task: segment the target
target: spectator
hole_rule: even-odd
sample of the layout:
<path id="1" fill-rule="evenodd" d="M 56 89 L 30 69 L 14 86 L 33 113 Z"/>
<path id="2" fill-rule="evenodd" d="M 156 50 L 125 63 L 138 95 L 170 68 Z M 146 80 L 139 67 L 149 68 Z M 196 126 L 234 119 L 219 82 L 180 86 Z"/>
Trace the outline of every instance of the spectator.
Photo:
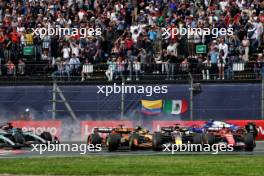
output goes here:
<path id="1" fill-rule="evenodd" d="M 25 37 L 26 41 L 26 45 L 32 45 L 33 43 L 33 35 L 31 31 L 29 30 L 31 29 L 27 29 L 26 32 Z"/>
<path id="2" fill-rule="evenodd" d="M 148 34 L 149 40 L 153 42 L 157 39 L 157 31 L 154 30 L 154 27 L 153 27 L 149 30 Z"/>
<path id="3" fill-rule="evenodd" d="M 264 62 L 263 55 L 261 54 L 259 54 L 257 58 L 256 63 L 254 65 L 254 71 L 257 79 L 258 79 L 264 76 Z"/>
<path id="4" fill-rule="evenodd" d="M 172 51 L 170 52 L 168 52 L 166 56 L 167 58 L 167 60 L 165 64 L 165 68 L 167 75 L 167 80 L 174 80 L 175 69 L 176 65 L 176 59 L 177 59 Z"/>
<path id="5" fill-rule="evenodd" d="M 21 76 L 25 75 L 25 70 L 26 66 L 25 62 L 21 59 L 19 59 L 17 69 L 17 74 Z"/>
<path id="6" fill-rule="evenodd" d="M 169 45 L 167 47 L 167 53 L 171 53 L 173 56 L 177 57 L 178 55 L 177 49 L 178 43 L 171 41 Z"/>
<path id="7" fill-rule="evenodd" d="M 15 76 L 16 71 L 15 66 L 11 60 L 9 59 L 5 65 L 7 71 L 7 75 L 11 76 Z"/>
<path id="8" fill-rule="evenodd" d="M 21 120 L 25 120 L 30 121 L 35 119 L 30 109 L 28 108 L 27 107 L 21 115 L 20 118 Z"/>
<path id="9" fill-rule="evenodd" d="M 243 52 L 242 57 L 243 61 L 245 62 L 249 61 L 249 50 L 250 42 L 247 37 L 248 36 L 244 36 L 244 39 L 242 41 L 242 45 L 243 49 L 242 54 Z"/>
<path id="10" fill-rule="evenodd" d="M 116 79 L 120 78 L 118 77 L 120 76 L 123 81 L 124 78 L 123 73 L 125 70 L 125 62 L 122 57 L 118 57 L 116 63 Z"/>
<path id="11" fill-rule="evenodd" d="M 127 50 L 131 50 L 134 44 L 134 42 L 132 38 L 131 37 L 131 33 L 129 33 L 126 38 L 125 41 L 125 49 Z"/>
<path id="12" fill-rule="evenodd" d="M 114 73 L 115 75 L 116 66 L 115 59 L 110 58 L 107 62 L 108 66 L 108 68 L 105 73 L 108 79 L 108 81 L 113 81 Z"/>
<path id="13" fill-rule="evenodd" d="M 181 71 L 186 74 L 187 73 L 189 73 L 190 69 L 190 63 L 189 63 L 187 58 L 186 58 L 181 62 L 180 67 Z"/>
<path id="14" fill-rule="evenodd" d="M 11 45 L 13 57 L 17 62 L 18 59 L 19 49 L 20 37 L 19 33 L 18 33 L 16 28 L 13 28 L 13 30 L 10 34 L 10 38 L 12 43 Z"/>
<path id="15" fill-rule="evenodd" d="M 256 51 L 258 44 L 258 42 L 257 37 L 258 37 L 256 28 L 252 22 L 250 21 L 249 20 L 247 25 L 248 25 L 247 35 L 249 39 L 250 43 L 250 52 L 252 53 Z"/>
<path id="16" fill-rule="evenodd" d="M 219 74 L 217 63 L 219 53 L 222 49 L 223 55 L 221 58 L 228 66 L 231 49 L 228 49 L 233 45 L 233 51 L 239 51 L 239 56 L 246 62 L 250 61 L 249 55 L 256 55 L 263 51 L 263 21 L 264 17 L 262 1 L 248 1 L 242 0 L 230 1 L 226 0 L 216 1 L 211 1 L 207 0 L 198 2 L 192 1 L 169 0 L 163 1 L 158 0 L 148 1 L 130 1 L 126 0 L 122 1 L 71 1 L 53 1 L 49 0 L 45 1 L 33 1 L 25 0 L 23 1 L 1 1 L 0 6 L 0 59 L 4 63 L 12 58 L 12 62 L 18 63 L 18 58 L 22 58 L 22 51 L 24 46 L 32 46 L 36 49 L 34 55 L 37 61 L 42 63 L 44 58 L 48 58 L 50 62 L 45 64 L 50 65 L 51 61 L 59 57 L 65 62 L 71 63 L 71 56 L 75 55 L 80 61 L 78 65 L 85 63 L 87 58 L 92 64 L 96 64 L 95 69 L 101 70 L 105 67 L 96 65 L 102 65 L 107 62 L 108 56 L 113 54 L 115 58 L 121 57 L 120 67 L 125 70 L 116 73 L 128 74 L 128 80 L 132 79 L 132 74 L 136 73 L 133 64 L 136 60 L 140 61 L 142 73 L 153 73 L 164 72 L 168 75 L 167 79 L 173 79 L 179 71 L 181 61 L 180 58 L 185 58 L 191 56 L 190 62 L 197 62 L 197 53 L 195 52 L 197 44 L 205 44 L 209 48 L 206 54 L 212 65 L 210 74 Z M 201 28 L 202 33 L 198 33 L 183 35 L 170 35 L 166 39 L 163 29 L 169 29 L 178 28 L 182 31 L 187 27 L 197 28 Z M 34 32 L 38 28 L 63 28 L 68 29 L 65 34 L 51 35 L 43 34 L 39 36 Z M 216 32 L 216 35 L 205 35 L 205 30 L 202 28 L 233 29 L 233 36 L 223 36 Z M 85 36 L 79 31 L 74 32 L 73 28 L 100 28 L 102 34 Z M 164 61 L 163 67 L 159 68 L 157 57 L 162 52 L 161 60 Z M 74 75 L 81 76 L 78 68 Z M 193 71 L 195 66 L 191 64 L 189 69 Z M 125 67 L 121 66 L 123 62 L 126 62 Z M 216 44 L 220 38 L 222 42 Z M 49 69 L 45 69 L 50 75 Z M 218 50 L 214 51 L 216 45 Z M 162 51 L 166 50 L 166 54 Z M 29 55 L 27 59 L 31 59 Z"/>
<path id="17" fill-rule="evenodd" d="M 228 54 L 228 45 L 226 44 L 224 39 L 222 38 L 219 45 L 218 46 L 219 51 L 221 52 L 222 50 L 222 54 L 224 55 L 222 55 L 223 63 L 226 63 L 226 61 Z"/>
<path id="18" fill-rule="evenodd" d="M 78 57 L 77 57 L 75 53 L 74 53 L 69 61 L 70 69 L 71 74 L 75 76 L 78 74 L 78 70 L 80 66 L 80 61 Z"/>
<path id="19" fill-rule="evenodd" d="M 214 48 L 210 51 L 208 56 L 210 59 L 212 70 L 212 71 L 214 75 L 218 73 L 218 67 L 219 53 L 217 47 Z"/>
<path id="20" fill-rule="evenodd" d="M 63 59 L 66 60 L 70 58 L 71 49 L 65 44 L 64 45 L 62 51 L 63 55 Z"/>
<path id="21" fill-rule="evenodd" d="M 139 80 L 139 75 L 141 71 L 141 64 L 138 58 L 137 60 L 135 60 L 133 64 L 133 68 L 135 72 L 135 76 L 137 81 Z"/>
<path id="22" fill-rule="evenodd" d="M 126 61 L 127 67 L 127 71 L 129 72 L 128 74 L 127 81 L 131 81 L 132 79 L 133 69 L 133 65 L 136 59 L 136 56 L 133 55 L 132 50 L 128 50 L 127 52 L 127 56 L 125 57 L 127 57 Z"/>
<path id="23" fill-rule="evenodd" d="M 4 53 L 5 39 L 5 35 L 4 37 L 3 32 L 0 31 L 0 75 L 2 75 L 2 68 L 1 64 L 2 66 L 2 61 L 3 61 L 5 57 L 4 58 Z"/>
<path id="24" fill-rule="evenodd" d="M 220 50 L 219 56 L 218 59 L 218 71 L 219 71 L 218 75 L 218 79 L 223 79 L 224 81 L 224 76 L 225 62 L 226 64 L 225 59 L 225 55 L 224 50 Z"/>
<path id="25" fill-rule="evenodd" d="M 84 64 L 83 65 L 81 76 L 82 76 L 82 80 L 80 81 L 84 81 L 85 79 L 85 75 L 87 75 L 87 79 L 88 78 L 92 77 L 90 76 L 93 72 L 93 65 L 88 61 L 90 60 L 86 59 Z"/>
<path id="26" fill-rule="evenodd" d="M 72 54 L 73 54 L 77 57 L 79 57 L 79 45 L 77 43 L 71 42 L 70 42 Z"/>
<path id="27" fill-rule="evenodd" d="M 57 76 L 62 77 L 63 75 L 64 68 L 63 64 L 63 60 L 62 62 L 61 58 L 57 58 L 54 64 L 55 69 L 53 70 L 56 70 L 52 73 L 52 77 L 59 77 Z"/>
<path id="28" fill-rule="evenodd" d="M 140 60 L 141 64 L 141 69 L 143 73 L 146 71 L 147 65 L 147 54 L 145 49 L 144 48 L 140 48 L 139 50 L 138 59 Z"/>
<path id="29" fill-rule="evenodd" d="M 22 48 L 23 49 L 26 45 L 27 41 L 26 43 L 26 34 L 24 30 L 21 32 L 20 39 L 20 48 Z"/>
<path id="30" fill-rule="evenodd" d="M 42 48 L 43 48 L 43 52 L 45 52 L 49 53 L 50 48 L 50 44 L 51 40 L 49 35 L 45 35 L 45 37 L 44 35 L 42 39 L 43 43 Z"/>
<path id="31" fill-rule="evenodd" d="M 73 65 L 70 64 L 70 60 L 67 59 L 67 60 L 62 61 L 61 65 L 62 63 L 62 74 L 63 78 L 65 76 L 67 76 L 68 80 L 70 80 L 70 76 L 72 72 L 72 67 L 71 66 Z"/>
<path id="32" fill-rule="evenodd" d="M 163 57 L 162 59 L 163 56 L 161 52 L 157 52 L 157 53 L 155 56 L 153 65 L 154 63 L 154 72 L 152 73 L 157 74 L 159 74 L 161 72 L 162 68 L 163 61 L 162 63 L 162 61 Z"/>
<path id="33" fill-rule="evenodd" d="M 255 17 L 256 19 L 256 21 L 254 25 L 256 26 L 256 33 L 257 37 L 256 37 L 258 44 L 257 42 L 257 47 L 260 47 L 262 42 L 262 38 L 264 30 L 263 29 L 263 24 L 260 20 L 260 18 Z"/>
<path id="34" fill-rule="evenodd" d="M 259 15 L 260 22 L 264 23 L 264 10 L 262 10 Z"/>
<path id="35" fill-rule="evenodd" d="M 4 54 L 5 60 L 10 60 L 11 58 L 12 43 L 11 39 L 10 38 L 6 36 L 5 39 L 5 43 Z"/>
<path id="36" fill-rule="evenodd" d="M 210 60 L 207 56 L 206 61 L 205 59 L 202 63 L 203 65 L 202 66 L 202 70 L 203 80 L 209 80 L 210 78 L 211 61 Z"/>

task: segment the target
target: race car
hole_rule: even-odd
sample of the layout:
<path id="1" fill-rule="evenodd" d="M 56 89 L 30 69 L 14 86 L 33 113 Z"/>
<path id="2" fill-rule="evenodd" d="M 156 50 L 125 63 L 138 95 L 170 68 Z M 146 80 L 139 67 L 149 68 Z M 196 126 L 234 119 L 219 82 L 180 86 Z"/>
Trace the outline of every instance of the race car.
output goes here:
<path id="1" fill-rule="evenodd" d="M 16 131 L 12 131 L 6 127 L 11 127 L 11 124 L 6 124 L 8 125 L 0 126 L 0 147 L 5 147 L 20 148 L 24 145 L 25 141 L 25 140 L 21 133 Z"/>
<path id="2" fill-rule="evenodd" d="M 141 127 L 137 127 L 136 129 L 132 128 L 125 128 L 121 125 L 120 127 L 116 128 L 95 128 L 93 133 L 88 136 L 87 143 L 96 145 L 97 144 L 101 144 L 105 147 L 110 151 L 113 151 L 119 149 L 128 149 L 132 150 L 143 149 L 151 148 L 152 144 L 152 134 L 150 134 L 148 130 L 146 130 Z M 107 136 L 103 134 L 108 133 Z"/>
<path id="3" fill-rule="evenodd" d="M 203 128 L 206 134 L 206 139 L 207 137 L 208 144 L 212 145 L 215 144 L 223 144 L 227 145 L 230 144 L 237 150 L 241 150 L 243 149 L 247 151 L 253 151 L 256 145 L 255 141 L 255 137 L 259 134 L 258 133 L 255 123 L 249 123 L 244 127 L 240 127 L 236 125 L 227 123 L 222 121 L 218 121 L 210 120 L 205 124 Z"/>
<path id="4" fill-rule="evenodd" d="M 162 127 L 160 132 L 154 132 L 152 142 L 152 146 L 153 150 L 158 151 L 162 150 L 163 146 L 163 144 L 175 144 L 179 145 L 188 143 L 199 144 L 204 144 L 205 140 L 204 134 L 201 132 L 203 131 L 198 128 L 192 127 L 182 127 L 178 124 L 174 125 L 176 126 Z"/>
<path id="5" fill-rule="evenodd" d="M 14 148 L 29 147 L 32 145 L 30 144 L 47 144 L 48 142 L 59 143 L 59 141 L 57 137 L 55 135 L 54 137 L 48 132 L 43 132 L 39 135 L 35 134 L 30 131 L 22 131 L 22 129 L 20 128 L 14 128 L 12 124 L 12 123 L 9 122 L 5 124 L 0 126 L 0 147 L 10 147 Z"/>
<path id="6" fill-rule="evenodd" d="M 236 125 L 232 124 L 222 121 L 209 120 L 209 121 L 205 122 L 207 123 L 203 126 L 204 129 L 212 131 L 217 130 L 224 128 L 228 128 L 232 131 L 234 132 L 240 129 L 242 127 L 240 127 Z M 250 122 L 244 127 L 248 130 L 246 131 L 253 133 L 253 134 L 255 138 L 258 134 L 257 127 L 256 129 L 256 124 L 255 124 L 251 122 Z"/>
<path id="7" fill-rule="evenodd" d="M 109 151 L 113 151 L 126 146 L 126 147 L 129 146 L 130 134 L 135 130 L 132 128 L 124 128 L 121 124 L 120 127 L 114 128 L 94 128 L 94 129 L 93 133 L 90 134 L 87 139 L 87 143 L 95 145 L 100 144 L 104 147 L 106 147 Z"/>
<path id="8" fill-rule="evenodd" d="M 129 141 L 129 149 L 132 150 L 144 149 L 148 149 L 152 148 L 152 142 L 153 134 L 150 133 L 149 130 L 147 130 L 139 126 L 138 126 L 131 135 Z"/>
<path id="9" fill-rule="evenodd" d="M 217 121 L 210 119 L 212 120 L 207 121 L 205 125 L 203 127 L 204 129 L 213 131 L 215 130 L 219 130 L 223 128 L 228 128 L 233 131 L 235 131 L 240 127 L 233 124 L 230 124 L 226 122 L 222 121 Z"/>

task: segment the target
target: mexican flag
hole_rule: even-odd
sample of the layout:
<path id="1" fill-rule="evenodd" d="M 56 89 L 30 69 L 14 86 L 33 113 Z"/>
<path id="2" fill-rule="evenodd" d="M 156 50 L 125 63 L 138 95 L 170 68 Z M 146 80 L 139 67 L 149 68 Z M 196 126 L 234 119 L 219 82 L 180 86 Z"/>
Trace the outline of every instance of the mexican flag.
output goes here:
<path id="1" fill-rule="evenodd" d="M 185 100 L 165 100 L 163 106 L 163 112 L 169 114 L 180 114 L 186 112 L 188 107 L 188 102 Z"/>

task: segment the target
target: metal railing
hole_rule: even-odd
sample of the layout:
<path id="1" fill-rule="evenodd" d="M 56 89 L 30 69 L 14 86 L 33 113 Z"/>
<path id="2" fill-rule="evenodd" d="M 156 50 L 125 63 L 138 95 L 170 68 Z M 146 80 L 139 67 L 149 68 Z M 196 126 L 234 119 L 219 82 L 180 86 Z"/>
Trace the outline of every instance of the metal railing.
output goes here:
<path id="1" fill-rule="evenodd" d="M 235 62 L 231 64 L 215 64 L 187 63 L 164 63 L 152 64 L 130 63 L 124 63 L 84 64 L 63 64 L 59 65 L 43 64 L 26 64 L 24 68 L 23 74 L 19 74 L 17 65 L 14 68 L 12 74 L 8 74 L 6 65 L 1 65 L 1 72 L 0 81 L 3 82 L 28 82 L 51 82 L 55 80 L 59 82 L 78 82 L 85 81 L 83 82 L 96 81 L 120 81 L 124 79 L 126 81 L 160 81 L 185 81 L 189 78 L 188 74 L 191 73 L 194 80 L 202 81 L 235 80 L 260 80 L 262 75 L 264 72 L 264 62 L 249 62 L 245 63 L 241 62 Z M 218 70 L 223 67 L 223 72 L 220 74 Z"/>

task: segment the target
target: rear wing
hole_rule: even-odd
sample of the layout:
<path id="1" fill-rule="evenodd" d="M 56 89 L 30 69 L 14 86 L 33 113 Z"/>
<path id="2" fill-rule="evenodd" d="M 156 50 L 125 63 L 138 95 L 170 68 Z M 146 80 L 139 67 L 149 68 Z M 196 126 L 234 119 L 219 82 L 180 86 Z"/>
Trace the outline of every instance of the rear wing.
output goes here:
<path id="1" fill-rule="evenodd" d="M 170 127 L 161 127 L 161 131 L 168 132 L 173 132 L 174 131 L 174 127 L 172 126 L 168 126 Z"/>
<path id="2" fill-rule="evenodd" d="M 113 130 L 113 128 L 94 128 L 93 132 L 94 130 L 94 132 L 103 133 L 111 133 Z"/>
<path id="3" fill-rule="evenodd" d="M 94 130 L 94 132 L 103 133 L 115 133 L 124 134 L 128 134 L 134 131 L 134 128 L 124 128 L 121 126 L 122 127 L 117 127 L 113 128 L 109 127 L 104 127 L 94 128 L 93 132 Z"/>
<path id="4" fill-rule="evenodd" d="M 114 128 L 113 131 L 115 133 L 124 134 L 128 134 L 134 131 L 134 129 L 132 128 Z"/>
<path id="5" fill-rule="evenodd" d="M 8 122 L 0 122 L 0 128 L 4 127 L 8 125 L 9 123 L 13 124 L 12 123 L 7 121 Z"/>
<path id="6" fill-rule="evenodd" d="M 214 132 L 219 131 L 223 129 L 231 129 L 229 128 L 228 128 L 224 127 L 226 128 L 220 127 L 209 127 L 208 126 L 207 131 L 210 131 Z"/>

